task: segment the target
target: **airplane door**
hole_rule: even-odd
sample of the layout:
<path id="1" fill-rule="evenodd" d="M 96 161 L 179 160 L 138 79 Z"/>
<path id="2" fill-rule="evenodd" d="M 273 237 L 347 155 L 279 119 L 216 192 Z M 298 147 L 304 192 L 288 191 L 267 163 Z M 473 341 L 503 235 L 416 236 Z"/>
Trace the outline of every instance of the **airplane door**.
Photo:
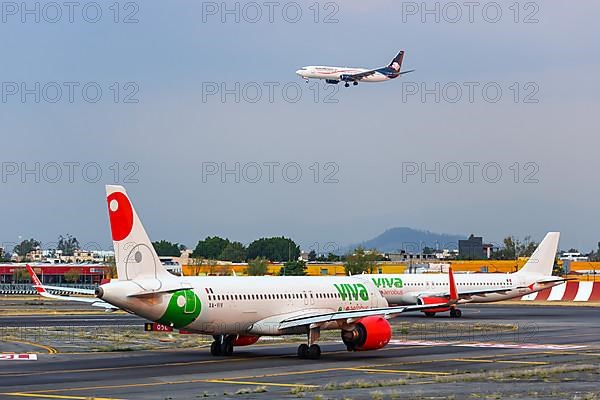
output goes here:
<path id="1" fill-rule="evenodd" d="M 309 301 L 308 296 L 306 291 L 304 291 L 303 290 L 302 295 L 304 299 L 304 304 L 307 305 L 309 304 Z"/>
<path id="2" fill-rule="evenodd" d="M 315 304 L 314 297 L 312 291 L 309 291 L 309 297 L 310 305 L 314 305 Z"/>
<path id="3" fill-rule="evenodd" d="M 185 302 L 184 313 L 189 314 L 194 313 L 196 310 L 196 297 L 192 290 L 186 290 L 184 291 L 185 295 Z"/>

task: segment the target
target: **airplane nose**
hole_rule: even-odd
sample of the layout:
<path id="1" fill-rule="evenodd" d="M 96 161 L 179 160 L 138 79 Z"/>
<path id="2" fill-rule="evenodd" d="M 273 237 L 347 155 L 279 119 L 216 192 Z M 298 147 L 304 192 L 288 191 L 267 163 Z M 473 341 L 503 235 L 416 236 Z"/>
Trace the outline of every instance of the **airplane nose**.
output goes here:
<path id="1" fill-rule="evenodd" d="M 296 71 L 296 74 L 300 76 L 304 76 L 303 75 L 304 70 L 300 69 Z"/>

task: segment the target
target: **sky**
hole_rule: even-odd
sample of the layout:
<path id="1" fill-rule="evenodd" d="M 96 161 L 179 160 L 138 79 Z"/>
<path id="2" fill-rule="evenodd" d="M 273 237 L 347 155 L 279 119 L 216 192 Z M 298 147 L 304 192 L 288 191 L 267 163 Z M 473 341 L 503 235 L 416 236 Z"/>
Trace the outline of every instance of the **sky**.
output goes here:
<path id="1" fill-rule="evenodd" d="M 70 232 L 82 243 L 110 249 L 104 184 L 124 184 L 152 240 L 164 239 L 192 246 L 207 235 L 218 235 L 247 243 L 259 237 L 277 235 L 291 237 L 307 249 L 323 250 L 369 239 L 392 227 L 405 226 L 437 232 L 483 235 L 486 241 L 499 243 L 508 234 L 540 240 L 548 230 L 562 231 L 560 248 L 595 249 L 599 240 L 600 198 L 597 122 L 600 60 L 597 2 L 476 2 L 472 3 L 372 1 L 312 2 L 74 2 L 69 8 L 62 3 L 3 2 L 0 22 L 1 76 L 0 123 L 2 150 L 0 186 L 0 240 L 6 247 L 31 236 L 47 244 Z M 315 82 L 305 83 L 293 72 L 305 65 L 380 67 L 387 65 L 400 49 L 405 50 L 403 69 L 416 70 L 393 81 L 347 88 Z"/>

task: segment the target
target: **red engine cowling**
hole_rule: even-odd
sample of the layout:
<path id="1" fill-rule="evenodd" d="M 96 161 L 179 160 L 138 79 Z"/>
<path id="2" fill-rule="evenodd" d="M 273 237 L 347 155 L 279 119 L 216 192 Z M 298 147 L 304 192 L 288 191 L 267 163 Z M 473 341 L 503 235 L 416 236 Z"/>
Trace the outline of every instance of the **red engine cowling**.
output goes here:
<path id="1" fill-rule="evenodd" d="M 259 336 L 247 335 L 240 335 L 234 340 L 233 345 L 236 346 L 244 346 L 251 345 L 257 342 L 260 337 Z"/>
<path id="2" fill-rule="evenodd" d="M 382 317 L 378 316 L 371 316 L 363 318 L 356 322 L 354 330 L 342 330 L 342 339 L 349 351 L 363 351 L 380 349 L 387 345 L 391 339 L 392 333 L 391 327 L 388 321 Z"/>
<path id="3" fill-rule="evenodd" d="M 442 303 L 447 303 L 449 299 L 438 297 L 419 297 L 417 300 L 417 304 L 422 305 Z M 448 307 L 437 307 L 439 308 L 435 308 L 424 310 L 422 311 L 428 313 L 432 313 L 445 312 L 450 310 L 450 308 Z"/>

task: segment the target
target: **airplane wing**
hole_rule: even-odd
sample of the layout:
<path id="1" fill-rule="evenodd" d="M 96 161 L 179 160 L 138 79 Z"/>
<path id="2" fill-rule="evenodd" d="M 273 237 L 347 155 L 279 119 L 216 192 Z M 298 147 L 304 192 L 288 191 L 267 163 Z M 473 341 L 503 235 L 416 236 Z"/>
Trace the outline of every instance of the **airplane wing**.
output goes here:
<path id="1" fill-rule="evenodd" d="M 379 68 L 355 74 L 342 75 L 342 81 L 359 81 L 365 78 L 378 72 L 385 74 L 388 72 L 396 76 L 399 76 L 415 71 L 414 69 L 400 72 L 391 71 L 387 71 L 386 72 L 387 68 Z"/>
<path id="2" fill-rule="evenodd" d="M 512 290 L 531 288 L 527 286 L 512 286 L 510 287 L 483 289 L 460 291 L 457 294 L 459 299 L 469 298 L 473 296 L 484 296 L 490 294 L 503 294 Z M 549 277 L 542 279 L 538 280 L 534 283 L 538 284 L 564 282 L 575 278 Z M 450 298 L 450 292 L 440 292 L 434 293 L 430 292 L 428 293 L 421 293 L 420 296 L 426 296 L 444 298 Z"/>
<path id="3" fill-rule="evenodd" d="M 327 322 L 342 321 L 350 324 L 362 318 L 369 316 L 381 316 L 387 319 L 394 318 L 405 312 L 420 311 L 442 307 L 446 307 L 453 303 L 449 301 L 450 302 L 422 305 L 417 305 L 394 307 L 375 308 L 371 309 L 330 312 L 283 319 L 279 322 L 279 329 L 283 330 L 315 324 L 321 324 Z"/>
<path id="4" fill-rule="evenodd" d="M 509 287 L 505 288 L 483 289 L 476 290 L 462 291 L 457 292 L 458 299 L 468 298 L 472 296 L 492 294 L 502 294 L 507 292 L 513 290 L 520 288 L 521 287 Z M 423 297 L 425 296 L 429 297 L 444 298 L 450 298 L 450 292 L 424 292 L 420 293 L 419 297 Z"/>
<path id="5" fill-rule="evenodd" d="M 47 286 L 43 285 L 35 273 L 35 272 L 31 266 L 27 264 L 26 267 L 30 275 L 34 287 L 40 296 L 47 298 L 87 303 L 92 306 L 104 308 L 106 311 L 110 312 L 118 310 L 118 308 L 106 302 L 96 298 L 75 297 L 54 295 L 46 291 L 46 288 L 53 290 L 58 290 L 84 294 L 94 294 L 93 291 L 85 289 L 63 287 L 51 286 Z"/>
<path id="6" fill-rule="evenodd" d="M 76 293 L 90 295 L 95 295 L 95 291 L 90 289 L 86 289 L 69 287 L 54 286 L 48 285 L 43 285 L 40 283 L 39 285 L 35 284 L 33 286 L 37 288 L 37 287 L 41 287 L 47 290 L 54 290 L 66 292 Z"/>

